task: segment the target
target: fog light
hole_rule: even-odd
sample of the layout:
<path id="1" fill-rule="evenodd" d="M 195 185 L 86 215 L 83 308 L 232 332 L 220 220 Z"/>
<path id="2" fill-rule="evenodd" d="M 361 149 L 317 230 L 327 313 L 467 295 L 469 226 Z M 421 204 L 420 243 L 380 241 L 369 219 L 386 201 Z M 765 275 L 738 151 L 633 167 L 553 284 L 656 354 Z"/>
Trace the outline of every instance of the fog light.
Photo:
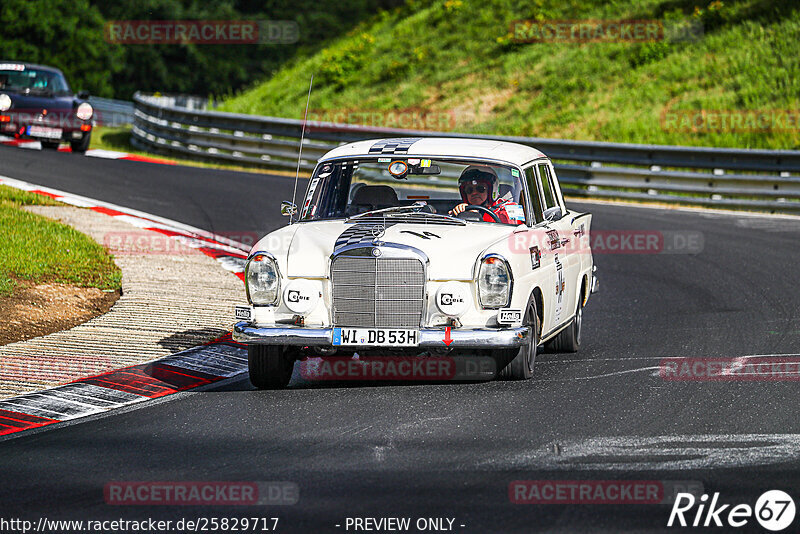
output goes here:
<path id="1" fill-rule="evenodd" d="M 284 291 L 283 297 L 285 305 L 293 312 L 297 314 L 306 314 L 312 311 L 316 306 L 321 296 L 321 290 L 319 284 L 309 280 L 297 279 L 289 282 Z"/>
<path id="2" fill-rule="evenodd" d="M 467 284 L 456 282 L 446 282 L 439 287 L 436 293 L 435 302 L 437 309 L 442 313 L 450 317 L 457 317 L 465 313 L 472 301 L 469 288 Z"/>

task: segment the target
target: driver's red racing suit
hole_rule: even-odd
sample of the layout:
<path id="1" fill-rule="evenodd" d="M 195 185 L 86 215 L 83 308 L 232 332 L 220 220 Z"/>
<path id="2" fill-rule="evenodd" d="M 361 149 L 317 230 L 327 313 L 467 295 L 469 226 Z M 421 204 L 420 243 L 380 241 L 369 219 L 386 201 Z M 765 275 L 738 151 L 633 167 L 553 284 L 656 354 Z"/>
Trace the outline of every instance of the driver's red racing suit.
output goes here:
<path id="1" fill-rule="evenodd" d="M 509 199 L 503 198 L 499 198 L 486 207 L 496 214 L 501 223 L 512 224 L 524 224 L 524 211 L 521 205 Z M 484 212 L 483 217 L 483 221 L 488 222 L 495 222 L 494 218 Z"/>

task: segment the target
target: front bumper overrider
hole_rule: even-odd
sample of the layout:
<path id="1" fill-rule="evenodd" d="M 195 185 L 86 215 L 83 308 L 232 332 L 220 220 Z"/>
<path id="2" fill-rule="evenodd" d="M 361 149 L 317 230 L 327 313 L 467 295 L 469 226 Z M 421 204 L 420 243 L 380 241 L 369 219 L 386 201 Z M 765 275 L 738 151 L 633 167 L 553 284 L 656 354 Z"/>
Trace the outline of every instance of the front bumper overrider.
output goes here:
<path id="1" fill-rule="evenodd" d="M 451 348 L 496 349 L 517 348 L 527 343 L 532 329 L 527 326 L 504 328 L 450 328 L 450 344 L 445 344 L 445 328 L 424 328 L 419 330 L 419 348 Z M 233 341 L 247 344 L 333 347 L 333 327 L 311 327 L 291 325 L 258 326 L 247 322 L 238 322 L 233 328 Z M 349 345 L 340 348 L 350 349 L 357 346 Z"/>

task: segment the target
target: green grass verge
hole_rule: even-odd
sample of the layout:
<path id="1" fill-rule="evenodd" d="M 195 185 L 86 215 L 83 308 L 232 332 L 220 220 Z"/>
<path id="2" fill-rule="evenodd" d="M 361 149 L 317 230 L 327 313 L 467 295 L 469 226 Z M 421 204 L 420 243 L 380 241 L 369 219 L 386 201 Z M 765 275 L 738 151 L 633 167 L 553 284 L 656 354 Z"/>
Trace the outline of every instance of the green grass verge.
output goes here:
<path id="1" fill-rule="evenodd" d="M 800 57 L 796 50 L 800 35 L 800 3 L 753 0 L 618 0 L 614 2 L 546 0 L 408 0 L 404 7 L 381 13 L 340 37 L 319 53 L 291 61 L 266 81 L 225 101 L 220 110 L 296 118 L 302 117 L 310 75 L 315 74 L 310 107 L 315 110 L 399 110 L 413 108 L 449 114 L 451 131 L 603 141 L 726 147 L 800 149 L 800 126 L 796 123 L 800 107 Z M 678 41 L 579 43 L 519 43 L 510 32 L 511 22 L 522 19 L 543 21 L 588 19 L 686 21 L 703 24 L 704 34 L 699 39 Z M 679 131 L 664 118 L 666 111 L 793 110 L 795 124 L 761 131 Z"/>
<path id="2" fill-rule="evenodd" d="M 114 151 L 121 151 L 129 153 L 137 153 L 141 155 L 148 155 L 148 154 L 136 151 L 130 143 L 131 127 L 117 127 L 95 126 L 92 135 L 90 142 L 90 149 L 100 149 Z"/>
<path id="3" fill-rule="evenodd" d="M 4 236 L 0 243 L 0 297 L 11 295 L 17 280 L 34 283 L 47 282 L 66 283 L 84 287 L 96 287 L 102 289 L 119 289 L 121 285 L 121 272 L 105 249 L 87 236 L 65 225 L 19 209 L 24 205 L 58 205 L 58 203 L 47 197 L 14 189 L 6 186 L 0 186 L 0 232 Z"/>

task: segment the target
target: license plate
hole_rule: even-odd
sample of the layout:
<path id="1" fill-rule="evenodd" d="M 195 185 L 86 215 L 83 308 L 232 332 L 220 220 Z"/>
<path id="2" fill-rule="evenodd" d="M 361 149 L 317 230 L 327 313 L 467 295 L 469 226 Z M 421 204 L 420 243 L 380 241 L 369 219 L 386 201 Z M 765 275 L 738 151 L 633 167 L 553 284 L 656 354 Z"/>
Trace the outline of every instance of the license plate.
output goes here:
<path id="1" fill-rule="evenodd" d="M 33 125 L 28 127 L 28 135 L 32 137 L 36 137 L 52 139 L 60 139 L 63 133 L 62 129 Z"/>
<path id="2" fill-rule="evenodd" d="M 417 346 L 419 342 L 419 330 L 391 329 L 352 328 L 334 328 L 332 345 L 339 346 L 349 345 L 366 346 L 409 347 Z"/>

